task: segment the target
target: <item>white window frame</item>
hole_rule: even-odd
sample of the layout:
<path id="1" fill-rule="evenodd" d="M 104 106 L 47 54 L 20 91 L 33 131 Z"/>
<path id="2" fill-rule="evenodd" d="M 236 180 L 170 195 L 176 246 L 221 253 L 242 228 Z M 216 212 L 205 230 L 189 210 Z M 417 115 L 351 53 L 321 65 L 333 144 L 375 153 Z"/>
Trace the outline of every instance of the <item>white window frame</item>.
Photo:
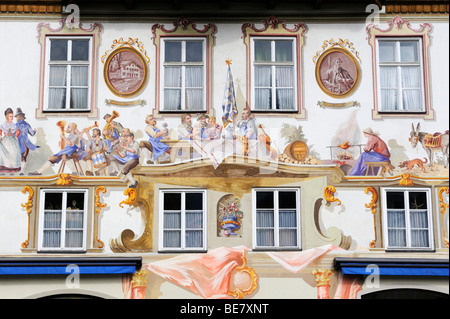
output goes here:
<path id="1" fill-rule="evenodd" d="M 160 72 L 160 108 L 160 112 L 174 113 L 185 112 L 202 112 L 207 111 L 207 92 L 208 88 L 207 81 L 207 39 L 204 37 L 161 37 Z M 186 81 L 185 68 L 189 66 L 202 66 L 203 87 L 202 100 L 203 105 L 201 109 L 188 109 L 186 106 Z M 166 109 L 164 104 L 165 98 L 165 73 L 164 71 L 166 66 L 174 66 L 181 67 L 181 110 L 172 110 Z M 202 41 L 202 62 L 186 62 L 186 41 Z M 165 62 L 165 46 L 166 42 L 181 42 L 182 46 L 182 62 Z"/>
<path id="2" fill-rule="evenodd" d="M 250 40 L 251 46 L 251 53 L 250 57 L 251 67 L 251 92 L 252 96 L 251 101 L 251 111 L 254 112 L 290 112 L 288 113 L 298 112 L 298 73 L 297 48 L 298 46 L 296 37 L 285 36 L 281 37 L 251 36 Z M 291 109 L 276 109 L 276 71 L 275 73 L 276 66 L 291 66 L 293 69 L 293 76 L 294 82 L 292 87 L 294 94 L 293 98 L 294 104 Z M 256 104 L 255 70 L 255 66 L 271 66 L 272 71 L 271 73 L 272 77 L 271 82 L 272 103 L 270 109 L 262 109 L 256 108 L 255 102 Z M 292 54 L 293 62 L 275 62 L 275 41 L 292 40 Z M 255 41 L 259 40 L 271 40 L 271 55 L 272 61 L 268 62 L 255 62 Z"/>
<path id="3" fill-rule="evenodd" d="M 300 206 L 301 202 L 300 197 L 300 188 L 252 188 L 252 209 L 253 231 L 253 250 L 298 250 L 302 248 L 301 239 L 301 211 Z M 278 195 L 277 197 L 279 191 L 287 191 L 296 192 L 296 216 L 297 242 L 297 246 L 279 246 L 279 234 L 280 230 L 279 223 L 279 210 Z M 256 193 L 261 191 L 268 192 L 274 192 L 274 246 L 257 246 L 257 208 Z"/>
<path id="4" fill-rule="evenodd" d="M 40 189 L 39 216 L 38 251 L 45 252 L 85 252 L 86 250 L 87 235 L 88 227 L 87 223 L 88 219 L 88 189 Z M 66 216 L 67 208 L 67 193 L 83 193 L 84 197 L 83 228 L 83 242 L 82 247 L 65 247 Z M 44 223 L 45 197 L 46 193 L 63 193 L 61 215 L 61 236 L 60 247 L 43 247 L 44 231 Z"/>
<path id="5" fill-rule="evenodd" d="M 45 64 L 44 93 L 44 103 L 43 112 L 86 112 L 91 111 L 92 107 L 91 103 L 92 83 L 93 47 L 93 36 L 55 36 L 46 36 Z M 50 65 L 68 65 L 66 77 L 66 101 L 65 108 L 61 109 L 53 109 L 49 108 L 50 72 Z M 88 66 L 88 83 L 87 104 L 86 108 L 80 109 L 76 109 L 70 108 L 71 92 L 71 88 L 77 88 L 77 86 L 72 86 L 70 82 L 71 78 L 71 72 L 72 66 Z M 68 40 L 68 54 L 67 61 L 50 61 L 51 40 Z M 88 61 L 71 61 L 72 49 L 71 51 L 72 40 L 89 40 L 89 48 Z M 85 86 L 80 88 L 86 88 Z"/>
<path id="6" fill-rule="evenodd" d="M 159 192 L 159 237 L 159 251 L 202 251 L 206 251 L 207 247 L 207 211 L 208 213 L 207 204 L 207 193 L 206 189 L 161 189 Z M 164 193 L 182 193 L 181 200 L 181 247 L 164 247 Z M 202 229 L 203 233 L 202 242 L 203 243 L 202 247 L 186 247 L 186 217 L 185 194 L 187 193 L 202 193 L 203 199 L 203 218 Z"/>
<path id="7" fill-rule="evenodd" d="M 376 51 L 377 60 L 376 64 L 377 68 L 377 77 L 378 111 L 380 113 L 425 113 L 426 111 L 425 91 L 424 78 L 423 42 L 421 37 L 376 37 Z M 401 68 L 408 66 L 420 66 L 420 100 L 421 110 L 412 110 L 404 109 L 403 102 L 403 94 L 404 89 L 401 84 Z M 400 41 L 418 41 L 418 50 L 419 62 L 380 62 L 380 48 L 379 41 L 391 41 L 396 43 L 395 50 L 396 60 L 400 61 L 399 57 L 400 53 Z M 388 66 L 397 67 L 397 73 L 396 86 L 397 92 L 397 105 L 400 109 L 392 110 L 382 109 L 381 86 L 381 66 Z"/>
<path id="8" fill-rule="evenodd" d="M 383 243 L 386 250 L 428 251 L 434 250 L 434 243 L 432 211 L 431 190 L 428 188 L 382 188 L 381 191 L 382 208 L 383 234 Z M 427 203 L 428 232 L 429 247 L 411 247 L 411 240 L 410 209 L 408 202 L 408 196 L 407 196 L 409 192 L 422 192 L 426 193 Z M 387 192 L 404 192 L 405 208 L 405 217 L 406 239 L 406 247 L 390 246 L 389 247 L 388 236 L 387 203 Z"/>

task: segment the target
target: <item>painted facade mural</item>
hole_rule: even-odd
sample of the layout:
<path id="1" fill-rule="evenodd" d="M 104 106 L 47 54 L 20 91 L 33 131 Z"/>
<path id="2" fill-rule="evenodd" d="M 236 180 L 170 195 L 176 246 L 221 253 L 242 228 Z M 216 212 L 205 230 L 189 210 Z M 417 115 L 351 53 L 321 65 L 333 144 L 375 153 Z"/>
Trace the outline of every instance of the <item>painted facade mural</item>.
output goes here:
<path id="1" fill-rule="evenodd" d="M 0 254 L 9 257 L 65 257 L 140 258 L 140 263 L 114 273 L 110 283 L 117 291 L 109 292 L 106 287 L 95 288 L 95 278 L 82 289 L 103 296 L 131 299 L 186 298 L 248 299 L 252 298 L 355 299 L 379 290 L 367 285 L 368 264 L 380 267 L 386 289 L 399 288 L 393 277 L 404 276 L 384 264 L 391 256 L 417 289 L 433 290 L 448 296 L 448 253 L 448 186 L 449 166 L 448 97 L 448 70 L 441 80 L 436 57 L 449 57 L 441 38 L 448 34 L 448 19 L 438 21 L 384 14 L 380 23 L 359 23 L 342 29 L 342 21 L 329 23 L 291 18 L 287 21 L 271 16 L 259 21 L 208 21 L 204 24 L 184 18 L 169 23 L 157 21 L 138 23 L 104 21 L 91 24 L 85 21 L 67 24 L 65 19 L 52 18 L 50 23 L 40 21 L 0 20 L 1 34 L 28 27 L 34 42 L 27 45 L 31 60 L 41 67 L 28 76 L 35 81 L 20 92 L 18 81 L 0 84 L 0 106 L 3 117 L 0 126 L 0 202 L 5 205 L 0 221 Z M 410 259 L 418 260 L 436 279 L 428 282 L 425 274 L 411 265 Z M 0 264 L 0 277 L 21 272 Z M 0 60 L 14 61 L 10 53 L 0 52 Z M 63 291 L 56 283 L 47 291 Z"/>

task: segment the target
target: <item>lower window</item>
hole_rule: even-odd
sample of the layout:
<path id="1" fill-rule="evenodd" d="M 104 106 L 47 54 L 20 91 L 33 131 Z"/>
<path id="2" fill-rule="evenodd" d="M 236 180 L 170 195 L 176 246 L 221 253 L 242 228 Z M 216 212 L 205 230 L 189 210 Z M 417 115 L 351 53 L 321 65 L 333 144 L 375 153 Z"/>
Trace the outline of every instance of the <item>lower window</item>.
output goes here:
<path id="1" fill-rule="evenodd" d="M 86 245 L 87 204 L 88 192 L 86 189 L 55 190 L 51 189 L 42 189 L 40 196 L 39 229 L 39 236 L 38 247 L 40 251 L 86 251 Z"/>
<path id="2" fill-rule="evenodd" d="M 160 231 L 159 250 L 206 250 L 206 192 L 203 190 L 164 190 L 160 192 L 160 206 L 161 210 L 160 221 Z"/>
<path id="3" fill-rule="evenodd" d="M 412 189 L 408 190 L 402 189 L 383 189 L 382 193 L 384 198 L 383 205 L 383 212 L 385 235 L 385 247 L 388 249 L 401 249 L 428 250 L 433 248 L 431 210 L 430 189 Z"/>
<path id="4" fill-rule="evenodd" d="M 253 189 L 253 210 L 254 214 L 253 218 L 254 230 L 254 248 L 267 249 L 295 249 L 300 248 L 300 206 L 299 189 Z"/>

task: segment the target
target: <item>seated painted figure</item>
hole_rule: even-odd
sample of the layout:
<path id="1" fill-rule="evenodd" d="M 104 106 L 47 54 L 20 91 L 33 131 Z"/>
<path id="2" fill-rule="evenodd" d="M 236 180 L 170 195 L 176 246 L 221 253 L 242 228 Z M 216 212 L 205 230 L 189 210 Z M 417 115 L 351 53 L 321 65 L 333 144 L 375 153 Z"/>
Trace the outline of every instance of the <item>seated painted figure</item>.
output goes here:
<path id="1" fill-rule="evenodd" d="M 354 176 L 366 175 L 367 167 L 366 162 L 386 162 L 390 163 L 390 153 L 386 144 L 379 136 L 378 138 L 378 133 L 374 132 L 371 128 L 367 128 L 363 131 L 364 135 L 368 140 L 364 148 L 364 153 L 361 154 L 351 171 L 350 171 L 349 175 Z M 378 174 L 378 168 L 375 168 L 374 175 Z"/>

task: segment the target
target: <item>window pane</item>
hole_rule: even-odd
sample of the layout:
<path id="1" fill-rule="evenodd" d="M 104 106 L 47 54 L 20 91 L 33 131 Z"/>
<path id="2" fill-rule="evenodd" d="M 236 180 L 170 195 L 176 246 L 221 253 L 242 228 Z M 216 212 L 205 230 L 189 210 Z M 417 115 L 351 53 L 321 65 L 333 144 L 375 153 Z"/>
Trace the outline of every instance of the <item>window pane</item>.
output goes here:
<path id="1" fill-rule="evenodd" d="M 296 198 L 297 200 L 297 193 L 293 191 L 279 191 L 279 208 L 282 209 L 296 209 L 297 207 L 297 203 Z"/>
<path id="2" fill-rule="evenodd" d="M 257 192 L 256 193 L 256 207 L 259 211 L 259 209 L 268 208 L 274 208 L 274 193 L 270 191 L 259 191 Z"/>
<path id="3" fill-rule="evenodd" d="M 186 193 L 185 197 L 186 205 L 186 210 L 203 210 L 203 193 Z"/>
<path id="4" fill-rule="evenodd" d="M 44 222 L 43 224 L 45 229 L 55 228 L 60 230 L 61 226 L 62 212 L 60 211 L 45 211 L 44 214 Z"/>
<path id="5" fill-rule="evenodd" d="M 255 89 L 255 109 L 264 110 L 272 109 L 271 108 L 272 102 L 272 90 L 270 89 Z"/>
<path id="6" fill-rule="evenodd" d="M 400 54 L 401 62 L 417 62 L 419 61 L 418 54 L 418 41 L 400 41 Z"/>
<path id="7" fill-rule="evenodd" d="M 429 239 L 428 230 L 412 230 L 411 235 L 411 246 L 414 247 L 429 247 Z"/>
<path id="8" fill-rule="evenodd" d="M 276 70 L 276 87 L 284 87 L 293 88 L 294 86 L 294 76 L 293 67 L 277 67 Z"/>
<path id="9" fill-rule="evenodd" d="M 411 191 L 413 192 L 409 192 L 409 201 L 410 209 L 427 209 L 427 193 L 425 192 L 417 192 Z"/>
<path id="10" fill-rule="evenodd" d="M 181 231 L 164 231 L 163 236 L 163 246 L 166 247 L 172 247 L 177 248 L 181 247 Z"/>
<path id="11" fill-rule="evenodd" d="M 280 109 L 285 110 L 294 109 L 294 90 L 292 89 L 277 89 L 276 92 L 276 109 Z"/>
<path id="12" fill-rule="evenodd" d="M 412 228 L 428 228 L 428 219 L 427 210 L 423 210 L 419 211 L 411 211 L 410 214 L 410 223 Z"/>
<path id="13" fill-rule="evenodd" d="M 271 41 L 269 40 L 259 40 L 254 42 L 255 52 L 255 61 L 271 61 Z"/>
<path id="14" fill-rule="evenodd" d="M 67 61 L 68 57 L 67 55 L 68 49 L 68 40 L 51 40 L 50 43 L 51 47 L 50 48 L 50 61 Z"/>
<path id="15" fill-rule="evenodd" d="M 406 247 L 406 231 L 404 230 L 391 229 L 389 230 L 388 231 L 388 245 L 392 247 Z"/>
<path id="16" fill-rule="evenodd" d="M 83 246 L 83 230 L 67 230 L 66 233 L 65 243 L 65 247 L 70 248 L 82 248 Z"/>
<path id="17" fill-rule="evenodd" d="M 272 68 L 269 66 L 255 66 L 254 71 L 255 69 L 255 86 L 258 87 L 271 87 L 272 85 Z"/>
<path id="18" fill-rule="evenodd" d="M 61 231 L 59 230 L 44 230 L 43 235 L 43 247 L 48 248 L 53 248 L 51 247 L 59 248 L 61 245 Z"/>
<path id="19" fill-rule="evenodd" d="M 293 61 L 293 57 L 292 52 L 293 52 L 292 47 L 293 42 L 291 41 L 275 41 L 275 60 L 278 62 L 291 62 Z"/>
<path id="20" fill-rule="evenodd" d="M 74 86 L 88 86 L 89 76 L 89 70 L 88 66 L 73 66 L 71 69 L 71 85 Z"/>
<path id="21" fill-rule="evenodd" d="M 297 246 L 297 230 L 295 229 L 284 229 L 279 231 L 279 243 L 280 247 L 284 247 Z"/>
<path id="22" fill-rule="evenodd" d="M 181 227 L 181 212 L 164 212 L 164 216 L 163 227 L 165 229 L 180 229 Z"/>
<path id="23" fill-rule="evenodd" d="M 274 246 L 274 230 L 272 229 L 257 229 L 257 246 Z"/>
<path id="24" fill-rule="evenodd" d="M 280 209 L 279 216 L 279 226 L 282 227 L 296 227 L 296 217 L 297 215 L 295 210 L 289 210 L 291 211 L 286 210 L 282 211 Z"/>
<path id="25" fill-rule="evenodd" d="M 166 41 L 165 44 L 165 62 L 181 62 L 181 42 L 170 41 Z"/>
<path id="26" fill-rule="evenodd" d="M 57 88 L 50 88 L 49 91 L 49 95 L 48 108 L 51 109 L 64 109 L 66 104 L 66 90 L 65 88 L 61 89 Z"/>
<path id="27" fill-rule="evenodd" d="M 72 40 L 72 61 L 88 61 L 89 59 L 89 40 Z"/>
<path id="28" fill-rule="evenodd" d="M 401 70 L 402 88 L 420 88 L 421 83 L 420 74 L 420 68 L 418 67 L 402 67 Z"/>
<path id="29" fill-rule="evenodd" d="M 392 41 L 379 41 L 379 56 L 380 62 L 395 62 L 395 48 L 396 42 Z"/>
<path id="30" fill-rule="evenodd" d="M 403 109 L 407 111 L 423 111 L 421 99 L 421 91 L 419 90 L 403 90 L 402 94 L 403 98 Z"/>
<path id="31" fill-rule="evenodd" d="M 84 214 L 83 211 L 75 211 L 67 210 L 66 217 L 66 228 L 72 229 L 77 228 L 83 228 L 83 218 Z"/>
<path id="32" fill-rule="evenodd" d="M 396 88 L 397 86 L 397 68 L 395 67 L 380 67 L 380 82 L 381 88 Z"/>
<path id="33" fill-rule="evenodd" d="M 164 70 L 164 86 L 173 88 L 176 87 L 181 87 L 181 67 L 165 67 Z"/>
<path id="34" fill-rule="evenodd" d="M 186 42 L 186 61 L 189 62 L 200 62 L 204 59 L 202 58 L 203 54 L 203 42 L 201 41 L 190 41 Z"/>
<path id="35" fill-rule="evenodd" d="M 67 74 L 67 66 L 50 66 L 49 74 L 50 72 L 49 81 L 49 85 L 52 86 L 66 86 Z"/>
<path id="36" fill-rule="evenodd" d="M 45 192 L 44 210 L 61 210 L 62 208 L 62 193 L 58 193 L 48 192 L 46 194 Z"/>
<path id="37" fill-rule="evenodd" d="M 185 68 L 186 76 L 186 86 L 189 87 L 203 87 L 203 68 L 201 67 L 187 67 Z"/>
<path id="38" fill-rule="evenodd" d="M 189 110 L 203 110 L 203 89 L 186 89 L 186 108 Z"/>
<path id="39" fill-rule="evenodd" d="M 398 105 L 397 90 L 392 90 L 385 89 L 381 90 L 381 110 L 384 111 L 392 111 L 397 110 L 399 109 Z"/>
<path id="40" fill-rule="evenodd" d="M 181 193 L 164 193 L 164 210 L 174 210 L 181 211 Z"/>
<path id="41" fill-rule="evenodd" d="M 258 210 L 256 214 L 256 227 L 274 227 L 274 211 L 272 210 Z"/>
<path id="42" fill-rule="evenodd" d="M 186 228 L 189 229 L 201 229 L 203 226 L 203 212 L 201 211 L 197 212 L 186 212 Z"/>
<path id="43" fill-rule="evenodd" d="M 404 203 L 404 193 L 402 192 L 387 192 L 387 208 L 390 209 L 403 209 L 405 208 Z"/>
<path id="44" fill-rule="evenodd" d="M 201 248 L 203 245 L 203 238 L 202 231 L 200 230 L 193 230 L 195 231 L 190 230 L 185 232 L 186 237 L 185 239 L 186 241 L 185 246 L 189 248 Z"/>
<path id="45" fill-rule="evenodd" d="M 405 218 L 405 211 L 403 210 L 388 210 L 387 213 L 388 228 L 404 228 L 406 227 Z"/>
<path id="46" fill-rule="evenodd" d="M 87 109 L 88 107 L 88 89 L 80 88 L 74 88 L 76 89 L 71 89 L 71 93 L 70 108 L 73 109 Z"/>
<path id="47" fill-rule="evenodd" d="M 164 110 L 180 110 L 181 108 L 181 90 L 179 89 L 165 89 L 164 92 Z"/>

